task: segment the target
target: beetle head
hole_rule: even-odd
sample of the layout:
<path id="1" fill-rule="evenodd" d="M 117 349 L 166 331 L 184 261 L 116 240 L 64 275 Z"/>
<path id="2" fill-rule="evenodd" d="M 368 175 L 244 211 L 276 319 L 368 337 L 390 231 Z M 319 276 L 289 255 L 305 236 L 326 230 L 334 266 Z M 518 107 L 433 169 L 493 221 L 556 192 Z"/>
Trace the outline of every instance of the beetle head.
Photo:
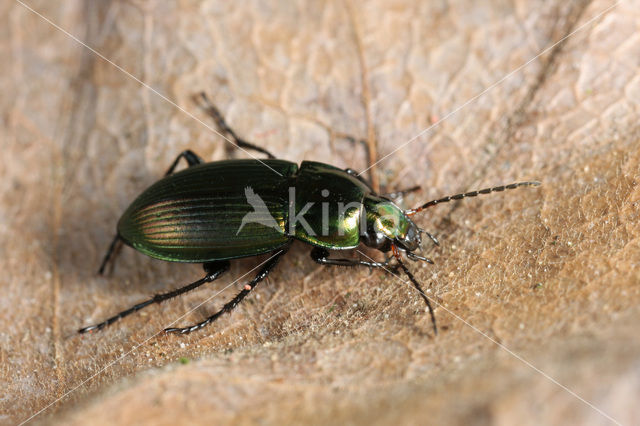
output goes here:
<path id="1" fill-rule="evenodd" d="M 361 237 L 364 244 L 368 246 L 384 252 L 390 251 L 392 245 L 408 252 L 414 251 L 420 246 L 421 240 L 420 231 L 416 224 L 404 213 L 402 209 L 389 200 L 378 196 L 368 195 L 363 202 L 364 209 L 362 219 L 365 225 L 361 231 Z"/>

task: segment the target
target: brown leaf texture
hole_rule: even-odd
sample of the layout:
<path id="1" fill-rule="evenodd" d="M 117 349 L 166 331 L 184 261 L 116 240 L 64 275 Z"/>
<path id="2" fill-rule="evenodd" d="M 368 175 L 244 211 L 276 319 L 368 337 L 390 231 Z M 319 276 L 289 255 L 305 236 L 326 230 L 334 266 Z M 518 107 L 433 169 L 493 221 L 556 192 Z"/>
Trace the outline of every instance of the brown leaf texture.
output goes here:
<path id="1" fill-rule="evenodd" d="M 2 94 L 0 208 L 0 381 L 0 421 L 81 424 L 267 423 L 450 424 L 630 423 L 640 417 L 636 398 L 640 391 L 640 340 L 635 326 L 640 320 L 640 124 L 640 8 L 636 0 L 608 1 L 423 2 L 419 1 L 153 1 L 51 2 L 2 2 Z M 417 216 L 418 223 L 439 237 L 441 247 L 424 246 L 436 265 L 408 263 L 435 303 L 440 332 L 435 338 L 423 303 L 410 285 L 379 271 L 319 267 L 308 257 L 309 247 L 297 242 L 275 271 L 232 314 L 189 336 L 162 335 L 163 327 L 197 323 L 230 299 L 250 276 L 233 283 L 266 257 L 235 261 L 228 276 L 176 300 L 148 308 L 98 333 L 78 336 L 76 329 L 97 322 L 150 296 L 201 278 L 200 266 L 157 261 L 124 247 L 112 273 L 102 277 L 95 274 L 120 214 L 139 192 L 159 178 L 180 151 L 191 149 L 210 161 L 244 156 L 203 124 L 214 125 L 191 99 L 202 90 L 213 98 L 237 133 L 289 161 L 317 160 L 364 171 L 368 151 L 343 136 L 374 137 L 380 163 L 373 169 L 382 187 L 394 190 L 422 184 L 422 191 L 405 198 L 407 208 L 443 195 L 521 180 L 541 180 L 543 185 L 434 207 Z M 131 74 L 124 73 L 28 9 L 27 5 Z"/>

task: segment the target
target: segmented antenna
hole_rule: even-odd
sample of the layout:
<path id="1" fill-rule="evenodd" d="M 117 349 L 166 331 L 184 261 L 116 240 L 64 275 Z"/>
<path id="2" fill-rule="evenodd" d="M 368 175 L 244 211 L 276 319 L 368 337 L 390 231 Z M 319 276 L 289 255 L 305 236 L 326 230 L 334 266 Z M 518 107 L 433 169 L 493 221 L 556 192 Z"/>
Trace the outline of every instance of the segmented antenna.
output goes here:
<path id="1" fill-rule="evenodd" d="M 518 182 L 506 185 L 497 186 L 469 192 L 453 195 L 430 201 L 419 207 L 405 211 L 405 213 L 409 216 L 413 215 L 427 208 L 437 204 L 449 202 L 453 200 L 458 200 L 469 197 L 474 197 L 483 194 L 488 194 L 494 192 L 499 192 L 510 189 L 515 189 L 521 187 L 539 186 L 542 183 L 535 181 L 527 181 L 525 182 Z"/>

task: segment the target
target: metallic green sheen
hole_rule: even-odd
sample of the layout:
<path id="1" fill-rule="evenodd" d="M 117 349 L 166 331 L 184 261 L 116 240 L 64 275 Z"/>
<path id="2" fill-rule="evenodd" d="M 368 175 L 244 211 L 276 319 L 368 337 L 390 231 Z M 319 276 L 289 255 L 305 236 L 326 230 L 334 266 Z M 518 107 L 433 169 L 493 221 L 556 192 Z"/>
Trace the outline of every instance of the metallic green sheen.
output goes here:
<path id="1" fill-rule="evenodd" d="M 289 186 L 298 166 L 294 163 L 281 160 L 227 160 L 193 166 L 161 179 L 146 190 L 130 205 L 118 223 L 118 235 L 132 247 L 154 258 L 170 261 L 199 263 L 252 256 L 273 251 L 285 245 L 291 238 L 287 235 Z M 263 200 L 278 227 L 271 227 L 252 222 L 246 223 L 241 227 L 245 214 L 256 211 L 247 201 L 246 188 L 249 188 Z"/>
<path id="2" fill-rule="evenodd" d="M 363 203 L 366 210 L 366 216 L 368 221 L 373 224 L 374 230 L 381 232 L 390 240 L 405 239 L 410 228 L 413 224 L 401 208 L 396 205 L 391 201 L 374 195 L 370 195 L 365 199 Z"/>
<path id="3" fill-rule="evenodd" d="M 309 161 L 304 161 L 301 165 L 296 178 L 295 191 L 295 213 L 297 217 L 304 211 L 303 217 L 311 229 L 306 229 L 301 223 L 297 222 L 293 231 L 287 230 L 298 239 L 317 246 L 333 249 L 351 249 L 356 247 L 360 240 L 360 220 L 362 212 L 362 202 L 365 195 L 371 192 L 370 188 L 361 181 L 343 170 L 327 164 Z M 325 229 L 323 231 L 323 217 L 328 218 L 324 222 Z M 289 220 L 293 222 L 294 217 L 290 214 Z M 305 212 L 308 203 L 313 203 Z"/>

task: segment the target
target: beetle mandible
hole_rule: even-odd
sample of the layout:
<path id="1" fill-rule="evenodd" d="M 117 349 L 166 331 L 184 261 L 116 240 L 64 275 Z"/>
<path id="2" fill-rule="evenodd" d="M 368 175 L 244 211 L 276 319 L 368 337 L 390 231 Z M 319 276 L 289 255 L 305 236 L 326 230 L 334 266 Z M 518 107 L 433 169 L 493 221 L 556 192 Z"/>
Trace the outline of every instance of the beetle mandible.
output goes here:
<path id="1" fill-rule="evenodd" d="M 80 333 L 98 330 L 149 305 L 173 298 L 219 278 L 229 270 L 229 260 L 273 253 L 243 290 L 217 312 L 199 323 L 186 327 L 164 329 L 173 333 L 189 333 L 213 322 L 223 314 L 232 311 L 273 269 L 288 249 L 293 240 L 300 240 L 312 246 L 311 255 L 313 260 L 322 265 L 361 266 L 390 270 L 386 267 L 401 268 L 428 307 L 435 335 L 437 328 L 433 308 L 418 282 L 402 260 L 402 254 L 410 259 L 434 263 L 429 259 L 415 253 L 421 246 L 423 233 L 438 246 L 438 241 L 433 235 L 417 226 L 411 217 L 426 208 L 449 201 L 521 187 L 540 185 L 536 181 L 521 182 L 453 195 L 427 202 L 416 208 L 404 210 L 394 203 L 391 194 L 378 195 L 367 182 L 351 169 L 341 169 L 320 162 L 306 161 L 299 164 L 277 159 L 268 151 L 242 139 L 226 123 L 218 110 L 202 92 L 198 99 L 222 132 L 232 138 L 237 146 L 266 154 L 267 160 L 227 160 L 206 163 L 189 149 L 179 154 L 162 179 L 149 187 L 130 205 L 119 220 L 116 234 L 98 271 L 102 274 L 119 244 L 124 243 L 153 258 L 177 262 L 202 263 L 206 274 L 203 278 L 173 291 L 157 295 L 115 315 L 100 323 L 80 329 Z M 329 257 L 329 251 L 354 249 L 361 244 L 393 255 L 383 262 Z M 187 160 L 189 168 L 173 173 L 181 159 Z M 415 187 L 395 194 L 414 191 Z"/>

